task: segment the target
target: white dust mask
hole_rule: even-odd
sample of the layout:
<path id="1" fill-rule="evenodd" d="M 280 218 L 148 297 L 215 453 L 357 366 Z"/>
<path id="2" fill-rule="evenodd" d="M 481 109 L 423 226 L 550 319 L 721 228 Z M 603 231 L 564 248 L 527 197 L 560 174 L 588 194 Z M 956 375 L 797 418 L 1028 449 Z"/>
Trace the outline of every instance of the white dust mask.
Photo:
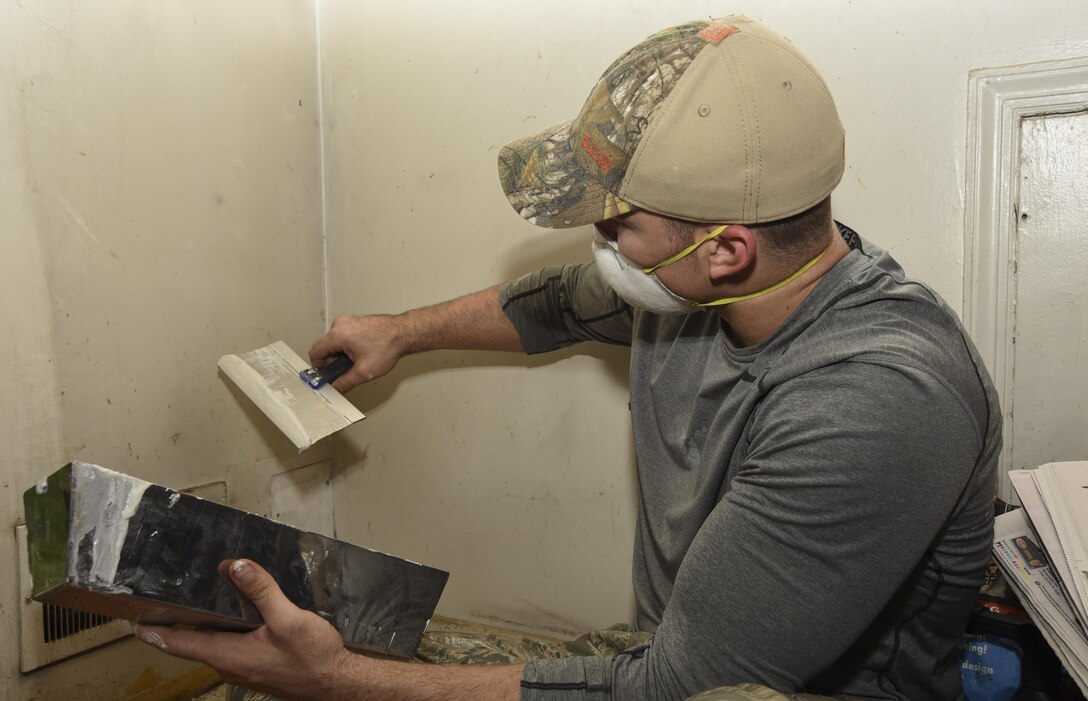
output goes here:
<path id="1" fill-rule="evenodd" d="M 645 311 L 660 314 L 689 314 L 700 310 L 693 302 L 678 295 L 670 290 L 652 273 L 644 273 L 642 266 L 636 265 L 619 252 L 617 242 L 603 236 L 598 229 L 594 226 L 592 249 L 599 268 L 605 280 L 623 300 L 635 308 Z"/>

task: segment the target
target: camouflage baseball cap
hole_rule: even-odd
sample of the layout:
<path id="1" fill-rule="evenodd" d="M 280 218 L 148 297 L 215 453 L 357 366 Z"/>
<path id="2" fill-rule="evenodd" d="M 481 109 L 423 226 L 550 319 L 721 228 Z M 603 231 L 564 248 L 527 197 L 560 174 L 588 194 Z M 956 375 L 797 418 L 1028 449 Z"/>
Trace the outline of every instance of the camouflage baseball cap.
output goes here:
<path id="1" fill-rule="evenodd" d="M 844 133 L 832 97 L 817 71 L 788 40 L 749 18 L 734 15 L 723 19 L 697 21 L 659 31 L 621 56 L 604 72 L 576 119 L 505 145 L 498 162 L 501 184 L 513 208 L 530 223 L 549 228 L 568 228 L 598 222 L 638 208 L 685 220 L 719 223 L 761 223 L 795 215 L 822 201 L 840 181 L 844 167 Z"/>

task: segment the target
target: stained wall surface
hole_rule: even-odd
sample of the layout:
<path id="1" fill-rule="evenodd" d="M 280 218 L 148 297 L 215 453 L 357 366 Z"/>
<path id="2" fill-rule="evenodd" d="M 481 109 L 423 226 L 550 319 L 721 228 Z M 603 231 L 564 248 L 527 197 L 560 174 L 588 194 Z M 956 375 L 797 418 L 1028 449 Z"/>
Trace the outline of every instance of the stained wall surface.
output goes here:
<path id="1" fill-rule="evenodd" d="M 794 41 L 820 68 L 837 100 L 846 129 L 847 171 L 833 198 L 836 216 L 896 255 L 907 269 L 936 288 L 956 309 L 962 304 L 968 79 L 974 69 L 1088 55 L 1088 10 L 1080 0 L 1044 0 L 1026 11 L 1021 3 L 980 0 L 912 3 L 786 0 L 722 3 L 617 0 L 516 3 L 484 0 L 377 3 L 325 0 L 320 6 L 326 160 L 330 313 L 394 312 L 462 294 L 547 264 L 588 258 L 589 231 L 547 232 L 525 223 L 509 208 L 498 185 L 495 158 L 503 143 L 574 117 L 600 73 L 622 51 L 656 30 L 691 19 L 739 12 L 764 21 Z M 437 353 L 404 361 L 393 374 L 350 395 L 369 416 L 340 446 L 350 511 L 337 509 L 340 530 L 395 551 L 403 551 L 453 571 L 442 612 L 543 628 L 570 630 L 631 620 L 630 565 L 635 494 L 623 351 L 585 346 L 577 352 L 527 359 L 497 354 Z"/>
<path id="2" fill-rule="evenodd" d="M 226 480 L 231 501 L 259 512 L 267 509 L 269 476 L 320 455 L 302 457 L 217 374 L 216 361 L 223 353 L 247 351 L 280 338 L 303 350 L 322 329 L 323 286 L 314 12 L 313 3 L 121 1 L 95 4 L 76 0 L 6 0 L 0 4 L 0 289 L 0 354 L 7 369 L 0 378 L 3 411 L 0 426 L 0 562 L 15 562 L 14 526 L 22 519 L 21 492 L 76 457 L 178 489 Z M 19 674 L 16 567 L 4 566 L 0 581 L 0 698 L 166 698 L 193 669 L 130 640 L 85 655 L 74 665 L 61 664 L 23 677 Z"/>

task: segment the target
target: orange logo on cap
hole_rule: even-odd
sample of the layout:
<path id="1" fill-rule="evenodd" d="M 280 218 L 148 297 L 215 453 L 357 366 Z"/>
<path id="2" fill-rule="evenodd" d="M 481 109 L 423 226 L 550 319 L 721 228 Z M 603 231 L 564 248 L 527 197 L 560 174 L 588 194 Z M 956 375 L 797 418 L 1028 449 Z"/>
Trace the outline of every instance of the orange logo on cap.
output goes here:
<path id="1" fill-rule="evenodd" d="M 585 132 L 582 142 L 582 147 L 606 174 L 610 168 L 610 159 L 600 149 L 590 136 L 589 132 Z"/>
<path id="2" fill-rule="evenodd" d="M 719 21 L 716 21 L 699 32 L 698 36 L 716 44 L 719 43 L 736 31 L 736 27 L 732 25 L 727 25 Z"/>

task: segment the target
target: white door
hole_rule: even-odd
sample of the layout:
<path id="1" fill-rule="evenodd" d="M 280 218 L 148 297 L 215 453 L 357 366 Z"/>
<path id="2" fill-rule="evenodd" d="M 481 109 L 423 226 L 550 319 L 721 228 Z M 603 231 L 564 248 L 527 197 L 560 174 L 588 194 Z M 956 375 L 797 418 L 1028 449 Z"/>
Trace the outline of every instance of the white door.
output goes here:
<path id="1" fill-rule="evenodd" d="M 1020 122 L 1020 172 L 1013 268 L 1015 291 L 1011 386 L 1004 397 L 1009 469 L 1031 468 L 1047 462 L 1088 459 L 1088 249 L 1088 112 L 1027 117 Z"/>

